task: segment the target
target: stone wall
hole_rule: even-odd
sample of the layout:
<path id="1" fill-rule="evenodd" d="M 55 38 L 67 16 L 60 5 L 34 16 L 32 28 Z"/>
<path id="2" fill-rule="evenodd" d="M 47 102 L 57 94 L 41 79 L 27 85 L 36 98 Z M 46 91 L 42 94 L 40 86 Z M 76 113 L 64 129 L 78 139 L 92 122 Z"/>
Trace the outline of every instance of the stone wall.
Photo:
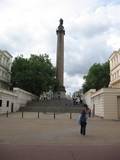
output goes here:
<path id="1" fill-rule="evenodd" d="M 120 95 L 120 89 L 118 88 L 114 88 L 110 89 L 112 88 L 106 88 L 108 89 L 104 89 L 104 96 L 105 102 L 104 107 L 105 105 L 104 110 L 104 115 L 105 119 L 118 119 L 120 118 L 118 114 L 119 108 L 120 110 L 119 106 L 120 107 L 117 101 L 117 100 Z"/>
<path id="2" fill-rule="evenodd" d="M 120 119 L 120 111 L 119 113 L 120 107 L 120 101 L 118 101 L 118 99 L 120 96 L 120 89 L 118 88 L 103 88 L 101 89 L 92 95 L 92 105 L 95 109 L 95 115 L 98 116 L 102 117 L 106 119 L 113 119 L 115 120 Z"/>
<path id="3" fill-rule="evenodd" d="M 10 112 L 15 112 L 19 110 L 19 108 L 25 106 L 27 102 L 34 100 L 36 100 L 38 97 L 34 95 L 19 88 L 14 88 L 13 91 L 14 92 L 12 92 L 5 90 L 1 89 L 0 92 L 0 114 L 6 113 L 7 111 Z"/>
<path id="4" fill-rule="evenodd" d="M 84 98 L 83 99 L 84 103 L 88 105 L 88 106 L 92 111 L 92 103 L 91 98 L 92 94 L 96 92 L 96 89 L 90 89 L 89 91 L 84 94 Z"/>
<path id="5" fill-rule="evenodd" d="M 12 92 L 5 90 L 0 90 L 0 113 L 4 113 L 8 112 L 6 111 L 11 112 L 12 108 L 13 105 L 13 112 L 17 111 L 19 109 L 19 105 L 17 103 L 17 95 Z"/>
<path id="6" fill-rule="evenodd" d="M 20 107 L 23 107 L 29 102 L 37 99 L 37 96 L 34 95 L 29 92 L 26 91 L 19 88 L 14 88 L 13 90 L 13 94 L 14 92 L 17 96 L 17 102 Z"/>
<path id="7" fill-rule="evenodd" d="M 91 96 L 92 104 L 92 113 L 93 111 L 95 116 L 103 117 L 104 119 L 104 107 L 105 109 L 104 100 L 105 102 L 104 96 L 104 92 L 102 88 L 101 90 L 99 90 L 96 92 Z"/>

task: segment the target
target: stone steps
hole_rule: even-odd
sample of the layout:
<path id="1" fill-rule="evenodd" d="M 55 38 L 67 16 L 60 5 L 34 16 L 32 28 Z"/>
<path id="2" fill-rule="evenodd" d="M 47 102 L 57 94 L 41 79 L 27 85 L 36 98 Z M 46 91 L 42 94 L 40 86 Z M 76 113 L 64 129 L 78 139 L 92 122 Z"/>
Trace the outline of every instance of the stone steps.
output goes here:
<path id="1" fill-rule="evenodd" d="M 20 108 L 20 111 L 35 112 L 58 112 L 62 113 L 71 112 L 77 113 L 75 112 L 81 112 L 79 111 L 83 108 L 83 104 L 75 105 L 74 106 L 71 100 L 63 99 L 61 100 L 48 100 L 41 102 L 42 101 L 33 102 L 29 104 L 25 107 L 24 108 Z"/>

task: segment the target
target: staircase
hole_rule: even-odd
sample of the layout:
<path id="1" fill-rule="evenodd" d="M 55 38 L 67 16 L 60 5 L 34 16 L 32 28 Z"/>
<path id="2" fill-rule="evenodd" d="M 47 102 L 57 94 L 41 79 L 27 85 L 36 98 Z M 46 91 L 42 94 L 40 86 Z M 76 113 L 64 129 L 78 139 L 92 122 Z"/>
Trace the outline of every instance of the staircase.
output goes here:
<path id="1" fill-rule="evenodd" d="M 20 108 L 20 111 L 35 112 L 57 112 L 61 113 L 74 112 L 72 113 L 81 112 L 79 111 L 83 108 L 83 104 L 79 104 L 73 105 L 73 104 L 72 100 L 64 99 L 52 99 L 54 100 L 50 100 L 40 101 L 32 102 L 28 104 L 24 107 Z"/>

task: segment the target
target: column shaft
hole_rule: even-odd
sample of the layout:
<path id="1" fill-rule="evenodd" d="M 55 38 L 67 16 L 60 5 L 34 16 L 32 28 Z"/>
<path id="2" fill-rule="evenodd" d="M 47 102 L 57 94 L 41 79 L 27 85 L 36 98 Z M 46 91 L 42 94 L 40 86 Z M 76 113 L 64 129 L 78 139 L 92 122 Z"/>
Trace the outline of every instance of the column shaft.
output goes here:
<path id="1" fill-rule="evenodd" d="M 56 77 L 59 82 L 60 86 L 63 86 L 64 84 L 64 34 L 61 32 L 62 33 L 58 32 L 57 37 L 57 62 L 56 67 L 57 65 L 56 70 Z"/>

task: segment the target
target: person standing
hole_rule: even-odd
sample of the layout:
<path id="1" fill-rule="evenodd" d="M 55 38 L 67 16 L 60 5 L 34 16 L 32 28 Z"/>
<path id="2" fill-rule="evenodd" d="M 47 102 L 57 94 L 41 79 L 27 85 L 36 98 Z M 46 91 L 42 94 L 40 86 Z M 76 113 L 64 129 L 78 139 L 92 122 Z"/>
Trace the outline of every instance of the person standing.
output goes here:
<path id="1" fill-rule="evenodd" d="M 80 131 L 81 135 L 85 135 L 84 136 L 86 135 L 86 131 L 87 119 L 86 111 L 84 109 L 81 113 L 80 120 L 80 127 L 81 125 Z"/>

